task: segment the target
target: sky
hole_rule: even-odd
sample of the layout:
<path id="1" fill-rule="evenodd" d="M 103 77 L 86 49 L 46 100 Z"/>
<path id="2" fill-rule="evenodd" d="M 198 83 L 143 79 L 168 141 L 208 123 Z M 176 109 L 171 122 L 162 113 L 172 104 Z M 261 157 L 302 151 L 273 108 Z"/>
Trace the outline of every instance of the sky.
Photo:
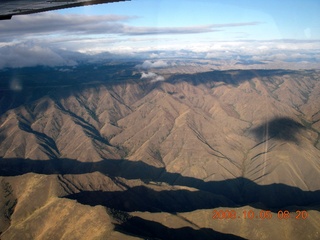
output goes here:
<path id="1" fill-rule="evenodd" d="M 40 61 L 46 65 L 67 64 L 72 64 L 72 60 L 66 60 L 60 55 L 58 50 L 64 50 L 90 54 L 97 54 L 103 52 L 132 55 L 144 52 L 169 51 L 179 56 L 189 52 L 198 53 L 205 57 L 220 57 L 236 52 L 243 55 L 248 54 L 254 57 L 258 60 L 270 58 L 272 52 L 273 57 L 284 58 L 291 56 L 282 56 L 288 52 L 303 57 L 308 54 L 315 58 L 320 57 L 320 0 L 254 0 L 225 0 L 221 1 L 213 0 L 132 0 L 129 1 L 74 8 L 29 15 L 15 16 L 10 21 L 0 21 L 0 67 L 11 66 L 24 66 L 26 60 L 35 64 Z M 149 57 L 160 57 L 155 53 L 151 53 Z M 34 63 L 30 59 L 30 55 L 34 56 Z"/>

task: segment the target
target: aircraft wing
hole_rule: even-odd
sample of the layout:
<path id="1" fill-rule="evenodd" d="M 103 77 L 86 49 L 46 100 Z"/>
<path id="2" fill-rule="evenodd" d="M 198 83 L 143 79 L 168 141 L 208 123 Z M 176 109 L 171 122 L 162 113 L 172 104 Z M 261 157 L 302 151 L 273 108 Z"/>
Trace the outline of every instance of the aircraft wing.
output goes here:
<path id="1" fill-rule="evenodd" d="M 127 0 L 0 0 L 0 20 L 4 20 L 11 19 L 13 15 L 18 15 L 29 14 L 54 10 L 73 7 L 81 6 L 98 4 L 116 2 L 125 1 Z"/>

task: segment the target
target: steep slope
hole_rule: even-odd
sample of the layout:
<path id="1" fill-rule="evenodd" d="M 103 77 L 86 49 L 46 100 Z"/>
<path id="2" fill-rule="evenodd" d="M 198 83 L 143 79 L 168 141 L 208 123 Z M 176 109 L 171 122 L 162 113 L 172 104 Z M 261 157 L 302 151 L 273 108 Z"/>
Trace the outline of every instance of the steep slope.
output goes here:
<path id="1" fill-rule="evenodd" d="M 134 238 L 158 237 L 168 239 L 170 235 L 182 238 L 186 233 L 206 239 L 211 237 L 235 239 L 239 237 L 252 239 L 276 237 L 267 233 L 263 234 L 264 228 L 275 228 L 275 233 L 282 232 L 278 219 L 267 220 L 267 225 L 255 220 L 256 233 L 249 232 L 250 224 L 247 220 L 239 219 L 241 230 L 237 230 L 235 221 L 220 219 L 221 226 L 208 215 L 215 208 L 248 210 L 252 209 L 257 212 L 270 209 L 276 215 L 279 209 L 288 209 L 293 213 L 297 210 L 307 209 L 311 216 L 302 222 L 311 232 L 307 239 L 314 239 L 318 227 L 320 190 L 320 110 L 320 72 L 315 70 L 306 71 L 268 70 L 251 71 L 247 70 L 234 70 L 187 74 L 167 75 L 166 81 L 143 81 L 128 77 L 127 81 L 115 82 L 96 81 L 65 87 L 63 83 L 48 88 L 35 86 L 25 89 L 27 97 L 37 91 L 42 93 L 24 102 L 11 96 L 24 93 L 13 93 L 8 89 L 3 91 L 2 99 L 11 99 L 0 118 L 0 172 L 2 184 L 1 193 L 1 238 L 8 239 L 18 237 L 43 239 L 52 237 L 69 239 L 73 230 L 78 232 L 77 238 L 91 236 L 98 239 L 123 237 Z M 299 222 L 289 220 L 287 239 L 298 239 L 305 235 L 301 232 L 295 234 Z M 142 226 L 153 226 L 155 231 L 145 231 Z M 54 225 L 47 225 L 50 218 L 58 220 Z M 91 232 L 83 233 L 90 228 Z"/>

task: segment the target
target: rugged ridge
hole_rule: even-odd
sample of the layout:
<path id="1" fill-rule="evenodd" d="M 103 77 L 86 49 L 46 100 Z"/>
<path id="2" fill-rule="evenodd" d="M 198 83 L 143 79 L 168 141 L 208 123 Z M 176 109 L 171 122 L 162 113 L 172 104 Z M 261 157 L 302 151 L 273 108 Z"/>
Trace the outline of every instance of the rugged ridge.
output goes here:
<path id="1" fill-rule="evenodd" d="M 69 87 L 57 84 L 53 87 L 32 85 L 18 93 L 8 89 L 2 91 L 1 103 L 11 100 L 6 106 L 2 106 L 3 113 L 0 117 L 0 162 L 3 187 L 1 191 L 6 192 L 10 183 L 12 194 L 7 205 L 0 208 L 6 217 L 2 217 L 4 239 L 15 236 L 19 224 L 31 224 L 38 218 L 46 219 L 51 209 L 59 209 L 65 204 L 70 207 L 70 217 L 76 218 L 71 209 L 77 208 L 89 215 L 98 209 L 89 207 L 102 205 L 110 210 L 100 214 L 98 222 L 107 221 L 109 227 L 96 230 L 102 234 L 96 237 L 101 238 L 111 232 L 115 236 L 121 232 L 127 235 L 157 237 L 152 233 L 147 233 L 142 230 L 132 231 L 135 225 L 146 224 L 159 229 L 163 227 L 153 222 L 144 223 L 148 214 L 138 212 L 150 212 L 159 217 L 148 219 L 164 225 L 163 217 L 154 213 L 161 212 L 184 212 L 194 216 L 204 209 L 223 207 L 232 208 L 249 205 L 256 209 L 271 209 L 276 213 L 278 208 L 290 208 L 294 210 L 298 204 L 313 211 L 310 221 L 320 218 L 317 213 L 320 194 L 320 147 L 320 110 L 320 72 L 315 70 L 290 71 L 286 70 L 231 70 L 189 74 L 167 75 L 165 81 L 139 81 L 134 74 L 125 81 L 89 81 Z M 34 195 L 39 208 L 21 210 L 29 197 L 18 192 L 31 186 L 19 186 L 20 178 L 31 179 L 40 178 L 51 183 L 50 188 L 55 191 L 45 194 L 48 199 L 38 200 L 38 194 Z M 204 224 L 199 231 L 201 237 L 210 236 L 209 225 Z M 238 236 L 252 239 L 256 237 L 242 231 Z M 176 227 L 189 227 L 190 218 Z M 39 229 L 27 228 L 42 239 Z M 227 231 L 220 229 L 221 232 L 237 235 L 237 230 Z M 53 228 L 65 232 L 59 224 Z M 122 220 L 117 219 L 118 214 L 125 216 Z M 18 96 L 27 97 L 21 102 Z M 26 217 L 28 222 L 20 223 Z M 312 230 L 318 225 L 311 225 Z M 174 234 L 184 234 L 178 231 Z"/>

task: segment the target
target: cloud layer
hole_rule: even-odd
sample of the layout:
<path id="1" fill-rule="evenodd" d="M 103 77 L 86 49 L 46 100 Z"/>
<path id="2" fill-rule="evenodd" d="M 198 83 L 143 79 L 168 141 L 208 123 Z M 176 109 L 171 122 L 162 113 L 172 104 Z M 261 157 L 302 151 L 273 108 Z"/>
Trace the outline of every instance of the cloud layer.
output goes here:
<path id="1" fill-rule="evenodd" d="M 58 34 L 56 33 L 65 34 L 93 34 L 114 33 L 118 33 L 122 32 L 123 24 L 119 24 L 119 22 L 133 18 L 128 16 L 108 15 L 91 16 L 70 14 L 72 15 L 64 15 L 56 13 L 40 13 L 42 14 L 27 15 L 15 16 L 12 20 L 0 22 L 0 36 L 3 37 L 7 36 L 16 37 L 28 36 L 36 34 Z"/>
<path id="2" fill-rule="evenodd" d="M 42 13 L 40 14 L 16 16 L 12 20 L 0 22 L 0 39 L 11 39 L 16 37 L 29 36 L 36 34 L 66 34 L 70 35 L 79 34 L 84 34 L 88 35 L 93 34 L 106 34 L 135 35 L 139 35 L 184 34 L 192 34 L 213 32 L 223 28 L 258 25 L 260 22 L 251 22 L 235 23 L 217 24 L 182 27 L 147 27 L 131 26 L 123 22 L 125 22 L 136 17 L 132 16 L 110 15 L 97 15 L 93 16 L 87 15 L 64 15 L 56 13 Z"/>
<path id="3" fill-rule="evenodd" d="M 24 44 L 17 44 L 19 45 L 0 47 L 0 68 L 7 68 L 27 67 L 40 65 L 45 66 L 68 66 L 77 64 L 75 61 L 65 59 L 51 49 L 39 46 Z"/>
<path id="4" fill-rule="evenodd" d="M 137 57 L 141 59 L 147 59 L 143 63 L 137 66 L 140 70 L 148 71 L 172 66 L 168 59 L 182 59 L 199 58 L 212 60 L 217 59 L 225 60 L 280 61 L 293 61 L 320 62 L 320 40 L 313 40 L 309 39 L 303 40 L 288 39 L 280 40 L 223 40 L 215 39 L 216 35 L 234 28 L 241 29 L 238 33 L 242 35 L 243 27 L 264 25 L 259 21 L 200 25 L 181 27 L 151 27 L 130 25 L 130 21 L 139 18 L 135 16 L 113 15 L 66 15 L 53 12 L 39 14 L 16 16 L 11 21 L 0 21 L 0 68 L 11 67 L 21 67 L 41 65 L 52 66 L 74 65 L 81 56 L 74 54 L 70 58 L 60 54 L 59 49 L 81 53 L 94 54 L 106 52 L 123 56 Z M 150 78 L 155 79 L 159 76 L 152 76 L 152 72 L 142 73 L 142 78 Z"/>

